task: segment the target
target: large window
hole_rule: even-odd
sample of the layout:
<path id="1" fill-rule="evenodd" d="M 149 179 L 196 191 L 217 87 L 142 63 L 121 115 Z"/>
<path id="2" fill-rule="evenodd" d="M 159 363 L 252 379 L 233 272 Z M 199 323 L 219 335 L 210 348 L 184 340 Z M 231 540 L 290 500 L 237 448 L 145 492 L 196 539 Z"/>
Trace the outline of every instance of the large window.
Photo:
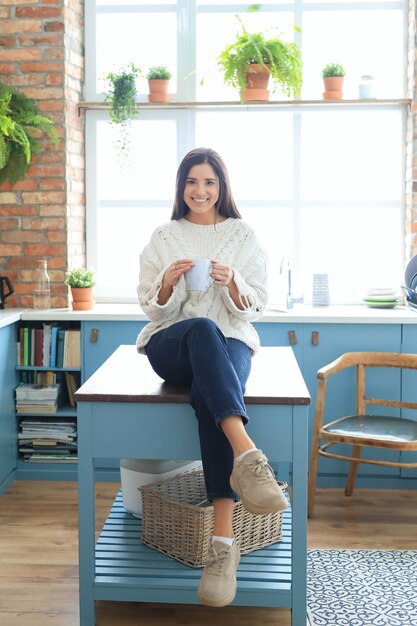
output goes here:
<path id="1" fill-rule="evenodd" d="M 112 301 L 136 301 L 139 255 L 155 226 L 170 219 L 177 165 L 188 149 L 204 145 L 217 149 L 228 166 L 235 196 L 244 219 L 253 225 L 270 258 L 270 303 L 283 301 L 283 281 L 278 269 L 284 256 L 292 263 L 294 289 L 311 303 L 313 272 L 329 273 L 331 303 L 360 303 L 367 286 L 400 285 L 403 267 L 405 150 L 406 106 L 398 100 L 405 97 L 406 7 L 402 2 L 390 1 L 264 2 L 259 13 L 245 13 L 246 3 L 192 0 L 152 2 L 97 0 L 86 5 L 86 44 L 87 60 L 86 101 L 101 101 L 104 74 L 132 61 L 145 70 L 151 65 L 166 64 L 172 69 L 171 101 L 190 105 L 163 107 L 142 107 L 132 127 L 130 166 L 120 171 L 115 152 L 113 131 L 106 111 L 87 110 L 87 263 L 98 271 L 97 297 Z M 288 40 L 295 36 L 302 50 L 304 64 L 302 102 L 287 100 L 279 93 L 272 96 L 280 104 L 251 106 L 235 104 L 239 96 L 223 84 L 216 65 L 216 56 L 238 29 L 237 12 L 249 30 L 277 27 Z M 329 62 L 340 62 L 346 67 L 345 100 L 357 99 L 360 74 L 375 74 L 378 100 L 389 98 L 391 102 L 321 104 L 321 69 Z M 139 100 L 146 101 L 146 80 L 138 79 Z M 294 22 L 302 28 L 294 35 Z"/>

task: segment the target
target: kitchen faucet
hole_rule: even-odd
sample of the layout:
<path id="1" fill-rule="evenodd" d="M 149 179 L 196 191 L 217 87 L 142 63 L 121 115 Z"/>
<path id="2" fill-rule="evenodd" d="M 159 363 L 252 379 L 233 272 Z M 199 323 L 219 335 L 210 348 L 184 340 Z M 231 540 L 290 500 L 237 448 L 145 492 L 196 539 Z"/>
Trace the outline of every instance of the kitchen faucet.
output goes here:
<path id="1" fill-rule="evenodd" d="M 290 261 L 287 257 L 283 257 L 281 261 L 280 268 L 280 275 L 284 274 L 286 271 L 287 279 L 286 307 L 288 309 L 292 309 L 294 304 L 303 302 L 303 297 L 294 298 L 292 294 L 291 269 Z"/>

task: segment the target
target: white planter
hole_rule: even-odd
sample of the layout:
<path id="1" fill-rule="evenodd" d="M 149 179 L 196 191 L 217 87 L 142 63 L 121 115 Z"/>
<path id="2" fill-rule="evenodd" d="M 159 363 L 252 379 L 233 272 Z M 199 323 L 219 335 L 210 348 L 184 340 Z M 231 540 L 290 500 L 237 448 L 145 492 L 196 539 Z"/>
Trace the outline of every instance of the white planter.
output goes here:
<path id="1" fill-rule="evenodd" d="M 167 460 L 120 459 L 120 466 L 121 483 L 124 508 L 129 512 L 136 517 L 141 517 L 142 511 L 142 500 L 141 493 L 137 490 L 143 485 L 167 479 L 181 472 L 194 470 L 201 467 L 201 461 Z"/>

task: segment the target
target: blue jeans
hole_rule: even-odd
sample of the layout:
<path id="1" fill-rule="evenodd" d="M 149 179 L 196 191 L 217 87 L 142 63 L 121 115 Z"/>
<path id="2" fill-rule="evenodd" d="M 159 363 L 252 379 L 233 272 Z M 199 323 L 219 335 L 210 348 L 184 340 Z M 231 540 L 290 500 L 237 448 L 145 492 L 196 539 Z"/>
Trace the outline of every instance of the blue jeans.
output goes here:
<path id="1" fill-rule="evenodd" d="M 214 322 L 206 318 L 193 318 L 176 323 L 152 336 L 146 347 L 146 353 L 153 369 L 161 378 L 172 384 L 191 386 L 191 404 L 194 408 L 198 423 L 202 460 L 207 493 L 209 500 L 220 498 L 236 498 L 229 481 L 233 466 L 233 452 L 230 444 L 219 425 L 224 418 L 233 415 L 240 415 L 245 425 L 249 420 L 243 398 L 245 387 L 251 368 L 251 351 L 247 345 L 238 340 L 225 337 Z"/>

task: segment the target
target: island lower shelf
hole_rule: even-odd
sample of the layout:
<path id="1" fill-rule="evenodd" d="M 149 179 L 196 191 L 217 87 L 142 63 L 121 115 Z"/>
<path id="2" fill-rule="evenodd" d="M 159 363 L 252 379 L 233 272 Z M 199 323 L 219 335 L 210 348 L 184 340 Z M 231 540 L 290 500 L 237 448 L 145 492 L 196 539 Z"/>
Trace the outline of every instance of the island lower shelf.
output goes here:
<path id="1" fill-rule="evenodd" d="M 103 600 L 197 604 L 196 592 L 202 570 L 189 567 L 148 547 L 141 543 L 141 520 L 124 510 L 121 490 L 116 498 L 96 544 L 95 559 L 94 594 L 96 599 Z M 283 512 L 283 537 L 281 542 L 242 556 L 237 573 L 238 589 L 234 604 L 244 606 L 265 606 L 291 608 L 292 577 L 291 554 L 291 510 Z"/>

